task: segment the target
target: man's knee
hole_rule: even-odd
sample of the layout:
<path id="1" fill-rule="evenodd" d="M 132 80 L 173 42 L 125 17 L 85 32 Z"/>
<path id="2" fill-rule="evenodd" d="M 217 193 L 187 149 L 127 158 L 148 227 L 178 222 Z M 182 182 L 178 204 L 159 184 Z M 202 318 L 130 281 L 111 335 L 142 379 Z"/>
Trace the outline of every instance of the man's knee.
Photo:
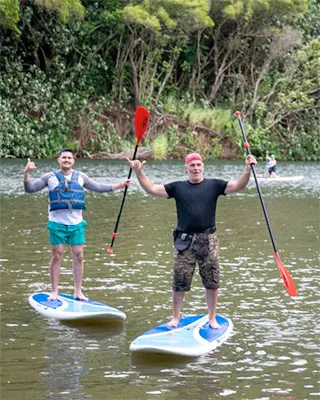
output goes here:
<path id="1" fill-rule="evenodd" d="M 83 250 L 83 246 L 72 246 L 71 251 L 73 259 L 78 262 L 81 263 L 83 262 L 84 258 Z"/>
<path id="2" fill-rule="evenodd" d="M 76 253 L 74 256 L 74 257 L 78 263 L 82 263 L 84 261 L 84 257 L 83 252 L 78 252 L 80 253 Z"/>
<path id="3" fill-rule="evenodd" d="M 55 260 L 53 261 L 57 261 L 61 260 L 63 252 L 63 246 L 61 245 L 57 246 L 53 246 L 52 249 L 52 258 Z"/>

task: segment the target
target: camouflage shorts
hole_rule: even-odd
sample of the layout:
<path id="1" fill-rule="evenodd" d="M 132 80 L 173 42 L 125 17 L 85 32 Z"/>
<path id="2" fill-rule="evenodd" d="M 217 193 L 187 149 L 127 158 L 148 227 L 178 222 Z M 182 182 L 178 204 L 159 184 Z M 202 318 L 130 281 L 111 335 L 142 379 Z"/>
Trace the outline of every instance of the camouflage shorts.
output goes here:
<path id="1" fill-rule="evenodd" d="M 212 234 L 205 234 L 204 242 L 206 241 L 206 244 L 201 244 L 203 252 L 199 255 L 198 249 L 199 245 L 199 236 L 204 234 L 195 234 L 192 242 L 189 248 L 183 251 L 174 250 L 173 286 L 172 287 L 174 291 L 189 291 L 191 287 L 191 282 L 197 262 L 199 266 L 199 273 L 201 277 L 203 286 L 207 289 L 215 289 L 219 288 L 219 281 L 220 277 L 219 268 L 219 242 L 216 233 Z"/>

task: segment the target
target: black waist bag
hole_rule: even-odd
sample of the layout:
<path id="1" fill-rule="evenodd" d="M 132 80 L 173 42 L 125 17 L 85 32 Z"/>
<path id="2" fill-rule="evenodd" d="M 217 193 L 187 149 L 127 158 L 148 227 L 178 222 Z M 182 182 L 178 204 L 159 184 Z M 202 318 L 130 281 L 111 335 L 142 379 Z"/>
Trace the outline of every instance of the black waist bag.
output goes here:
<path id="1" fill-rule="evenodd" d="M 188 249 L 190 246 L 193 239 L 194 234 L 192 233 L 186 233 L 176 230 L 173 231 L 174 240 L 174 244 L 175 248 L 179 251 L 183 251 Z"/>

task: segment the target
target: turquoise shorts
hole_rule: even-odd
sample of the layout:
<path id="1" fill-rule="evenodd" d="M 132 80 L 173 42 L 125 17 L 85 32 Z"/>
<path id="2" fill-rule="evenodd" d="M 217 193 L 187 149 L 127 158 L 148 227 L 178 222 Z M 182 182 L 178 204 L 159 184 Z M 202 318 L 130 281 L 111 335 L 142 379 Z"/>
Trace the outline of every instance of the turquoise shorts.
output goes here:
<path id="1" fill-rule="evenodd" d="M 75 245 L 81 245 L 85 244 L 85 227 L 87 224 L 87 222 L 83 220 L 82 222 L 76 225 L 66 225 L 58 223 L 52 221 L 48 221 L 47 228 L 49 232 L 50 245 L 54 246 L 62 244 Z"/>

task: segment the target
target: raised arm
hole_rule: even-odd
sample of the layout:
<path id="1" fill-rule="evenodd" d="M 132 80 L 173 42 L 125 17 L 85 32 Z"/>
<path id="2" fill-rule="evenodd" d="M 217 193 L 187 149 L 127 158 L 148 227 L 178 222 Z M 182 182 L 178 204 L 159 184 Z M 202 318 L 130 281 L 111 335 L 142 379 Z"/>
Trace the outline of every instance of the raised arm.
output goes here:
<path id="1" fill-rule="evenodd" d="M 248 185 L 250 177 L 251 169 L 251 165 L 255 165 L 258 163 L 253 155 L 248 155 L 246 158 L 246 163 L 245 168 L 243 172 L 238 179 L 231 181 L 229 181 L 227 185 L 225 190 L 225 194 L 228 194 L 240 191 L 242 190 Z"/>
<path id="2" fill-rule="evenodd" d="M 37 192 L 43 189 L 47 186 L 48 178 L 50 175 L 50 173 L 45 174 L 40 177 L 39 179 L 35 179 L 34 181 L 30 181 L 30 178 L 29 173 L 37 168 L 34 162 L 32 162 L 29 157 L 27 160 L 27 164 L 24 170 L 24 188 L 26 193 L 32 193 Z"/>
<path id="3" fill-rule="evenodd" d="M 129 164 L 132 169 L 136 174 L 138 180 L 141 186 L 147 193 L 160 197 L 168 197 L 168 194 L 165 189 L 164 185 L 160 184 L 154 184 L 144 173 L 143 168 L 146 162 L 144 160 L 142 163 L 138 160 L 133 160 L 127 159 Z"/>

